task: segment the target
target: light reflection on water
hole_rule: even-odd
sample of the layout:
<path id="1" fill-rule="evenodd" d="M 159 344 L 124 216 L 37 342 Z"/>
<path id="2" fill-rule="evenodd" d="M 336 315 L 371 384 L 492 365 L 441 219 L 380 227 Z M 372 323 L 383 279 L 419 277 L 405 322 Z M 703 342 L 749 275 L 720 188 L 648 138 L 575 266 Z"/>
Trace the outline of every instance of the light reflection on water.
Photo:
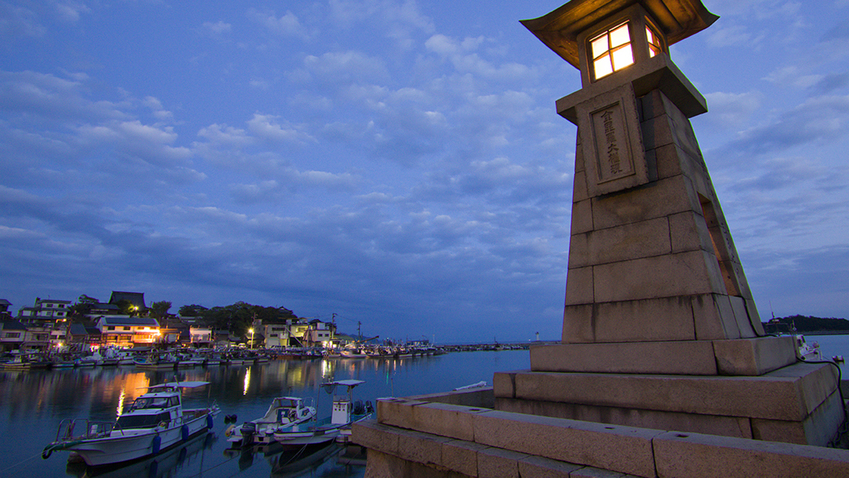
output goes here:
<path id="1" fill-rule="evenodd" d="M 331 398 L 319 388 L 321 383 L 331 380 L 356 379 L 367 381 L 355 390 L 354 399 L 375 401 L 378 397 L 414 395 L 444 391 L 484 380 L 491 385 L 493 372 L 529 368 L 529 351 L 501 351 L 460 353 L 400 360 L 368 359 L 345 359 L 298 361 L 273 361 L 260 365 L 199 367 L 174 371 L 140 371 L 130 366 L 12 372 L 0 372 L 0 433 L 5 439 L 0 441 L 0 476 L 75 476 L 92 471 L 77 467 L 66 468 L 67 452 L 56 452 L 46 461 L 40 457 L 41 449 L 55 439 L 60 420 L 67 418 L 89 418 L 93 420 L 113 420 L 118 409 L 130 404 L 151 385 L 173 380 L 210 382 L 210 386 L 184 390 L 185 405 L 189 408 L 204 406 L 215 401 L 223 410 L 216 420 L 212 435 L 193 440 L 185 447 L 132 466 L 107 471 L 115 476 L 219 477 L 223 476 L 293 476 L 290 471 L 280 474 L 282 462 L 290 470 L 289 459 L 281 455 L 225 453 L 229 445 L 224 436 L 224 415 L 237 414 L 239 423 L 262 416 L 275 396 L 290 395 L 315 399 L 319 417 L 330 416 Z M 333 453 L 326 461 L 319 461 L 300 476 L 363 476 L 363 467 L 340 464 Z"/>

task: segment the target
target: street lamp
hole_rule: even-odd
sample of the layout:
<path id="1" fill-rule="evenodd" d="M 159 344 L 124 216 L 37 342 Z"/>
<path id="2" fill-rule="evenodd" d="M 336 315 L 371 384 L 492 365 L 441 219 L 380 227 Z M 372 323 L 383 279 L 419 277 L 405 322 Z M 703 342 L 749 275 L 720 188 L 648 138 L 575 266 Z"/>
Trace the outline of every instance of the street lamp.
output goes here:
<path id="1" fill-rule="evenodd" d="M 250 347 L 248 348 L 253 348 L 254 330 L 253 328 L 250 328 L 249 331 L 251 335 L 250 343 Z"/>

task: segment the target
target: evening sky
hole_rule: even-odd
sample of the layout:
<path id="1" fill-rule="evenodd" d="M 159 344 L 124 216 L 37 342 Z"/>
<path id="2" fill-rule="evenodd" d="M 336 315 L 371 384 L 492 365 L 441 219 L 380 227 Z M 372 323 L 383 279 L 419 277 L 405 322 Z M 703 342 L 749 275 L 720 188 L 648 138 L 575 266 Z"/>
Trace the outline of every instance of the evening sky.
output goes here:
<path id="1" fill-rule="evenodd" d="M 13 312 L 40 297 L 75 301 L 82 293 L 107 301 L 112 290 L 144 292 L 146 300 L 211 307 L 242 301 L 265 306 L 285 306 L 300 316 L 329 320 L 335 312 L 340 329 L 395 339 L 434 339 L 438 342 L 551 339 L 560 337 L 567 266 L 576 127 L 556 114 L 554 100 L 580 89 L 579 74 L 517 22 L 553 11 L 563 0 L 446 2 L 401 0 L 244 1 L 98 0 L 0 1 L 0 297 L 13 302 Z M 846 318 L 849 301 L 849 162 L 849 0 L 703 0 L 708 9 L 721 17 L 712 27 L 671 47 L 671 58 L 707 99 L 710 112 L 692 120 L 762 318 L 796 314 Z"/>

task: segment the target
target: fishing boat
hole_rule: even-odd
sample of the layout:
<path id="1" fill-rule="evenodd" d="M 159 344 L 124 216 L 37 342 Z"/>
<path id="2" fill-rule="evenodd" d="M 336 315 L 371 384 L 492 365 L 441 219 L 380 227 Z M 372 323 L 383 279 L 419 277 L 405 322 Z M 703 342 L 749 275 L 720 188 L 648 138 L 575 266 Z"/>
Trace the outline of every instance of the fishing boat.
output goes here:
<path id="1" fill-rule="evenodd" d="M 16 355 L 9 360 L 0 361 L 0 370 L 16 371 L 29 370 L 31 366 L 30 362 L 26 361 L 21 355 Z"/>
<path id="2" fill-rule="evenodd" d="M 352 424 L 358 421 L 371 417 L 375 411 L 370 402 L 363 403 L 359 401 L 353 402 L 353 389 L 366 382 L 360 380 L 342 380 L 323 384 L 322 386 L 329 394 L 333 394 L 337 386 L 343 386 L 347 388 L 345 395 L 334 395 L 331 416 L 322 420 L 274 432 L 274 439 L 285 448 L 289 448 L 323 444 L 334 440 L 342 441 L 349 437 Z"/>
<path id="3" fill-rule="evenodd" d="M 240 426 L 232 425 L 224 432 L 228 441 L 236 446 L 268 445 L 275 442 L 274 433 L 288 430 L 310 421 L 315 417 L 316 411 L 315 407 L 307 405 L 302 397 L 275 397 L 264 416 L 254 420 L 246 422 Z"/>
<path id="4" fill-rule="evenodd" d="M 59 426 L 56 439 L 42 450 L 42 457 L 47 460 L 54 450 L 68 450 L 73 452 L 69 460 L 79 457 L 89 466 L 96 466 L 120 463 L 138 459 L 157 454 L 187 441 L 193 436 L 213 428 L 213 419 L 221 410 L 214 404 L 209 408 L 183 409 L 181 389 L 186 388 L 195 388 L 206 385 L 210 382 L 172 382 L 147 387 L 147 391 L 134 401 L 132 405 L 113 422 L 96 422 L 83 419 L 63 420 Z"/>
<path id="5" fill-rule="evenodd" d="M 157 353 L 151 353 L 146 356 L 140 357 L 136 357 L 134 360 L 136 367 L 142 370 L 172 370 L 176 368 L 178 360 L 169 354 L 161 355 Z"/>

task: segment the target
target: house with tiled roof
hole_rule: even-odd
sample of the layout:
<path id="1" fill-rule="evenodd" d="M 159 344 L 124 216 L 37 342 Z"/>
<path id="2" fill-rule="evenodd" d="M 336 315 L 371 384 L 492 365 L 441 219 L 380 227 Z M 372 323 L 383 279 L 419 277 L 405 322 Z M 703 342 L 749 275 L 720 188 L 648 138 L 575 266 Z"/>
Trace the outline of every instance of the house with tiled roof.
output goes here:
<path id="1" fill-rule="evenodd" d="M 160 327 L 156 319 L 144 317 L 131 317 L 125 316 L 105 316 L 101 317 L 97 320 L 96 327 L 100 332 L 102 346 L 132 347 L 137 345 L 144 346 L 148 346 L 158 342 L 160 338 Z"/>
<path id="2" fill-rule="evenodd" d="M 73 301 L 66 300 L 46 299 L 36 298 L 35 302 L 33 307 L 22 307 L 18 312 L 18 320 L 26 324 L 38 326 L 51 326 L 59 322 L 65 322 Z"/>
<path id="3" fill-rule="evenodd" d="M 125 300 L 136 306 L 140 310 L 145 310 L 146 308 L 144 297 L 144 293 L 137 292 L 112 291 L 110 298 L 109 303 L 117 305 L 120 301 Z"/>

